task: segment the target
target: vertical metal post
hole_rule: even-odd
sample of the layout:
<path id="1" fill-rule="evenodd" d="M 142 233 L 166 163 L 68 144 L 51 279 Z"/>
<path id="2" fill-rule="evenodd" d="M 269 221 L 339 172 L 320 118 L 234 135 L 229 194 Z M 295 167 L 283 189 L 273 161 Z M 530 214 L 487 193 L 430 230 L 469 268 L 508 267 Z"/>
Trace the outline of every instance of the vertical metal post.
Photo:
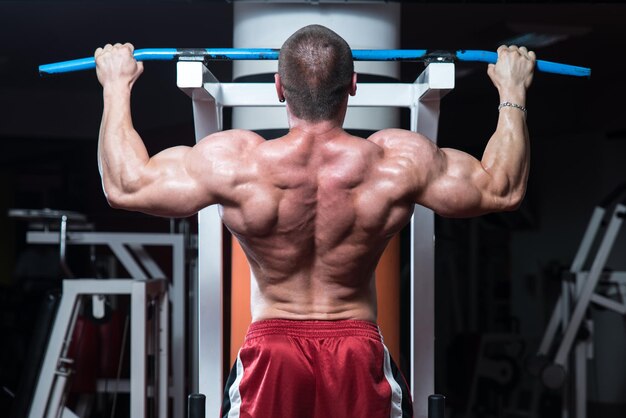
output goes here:
<path id="1" fill-rule="evenodd" d="M 575 354 L 574 377 L 575 381 L 574 386 L 574 396 L 575 407 L 574 418 L 587 418 L 586 410 L 587 398 L 587 355 L 589 340 L 587 341 L 580 341 L 576 343 L 574 356 Z"/>
<path id="2" fill-rule="evenodd" d="M 173 386 L 172 390 L 173 402 L 173 415 L 180 416 L 184 415 L 186 394 L 185 393 L 185 386 L 186 330 L 186 319 L 185 310 L 188 303 L 187 298 L 185 275 L 185 243 L 183 235 L 177 235 L 172 246 L 172 255 L 173 259 L 172 272 L 172 322 L 172 368 Z M 168 316 L 170 308 L 168 297 L 163 302 L 163 310 L 167 313 L 161 327 L 167 335 L 169 329 Z M 165 364 L 165 370 L 167 370 L 167 361 Z M 168 381 L 167 376 L 164 381 Z M 167 343 L 164 348 L 167 349 Z"/>
<path id="3" fill-rule="evenodd" d="M 66 287 L 64 281 L 63 288 L 63 295 L 58 309 L 41 368 L 35 391 L 29 412 L 29 418 L 39 418 L 43 417 L 47 410 L 52 409 L 57 413 L 60 403 L 60 394 L 52 388 L 60 386 L 56 376 L 60 358 L 65 356 L 69 346 L 69 342 L 80 304 L 80 298 L 74 290 Z"/>
<path id="4" fill-rule="evenodd" d="M 218 211 L 218 207 L 214 205 L 202 210 L 199 215 L 199 239 L 198 246 L 199 250 L 198 287 L 198 321 L 197 325 L 198 341 L 198 391 L 206 395 L 207 408 L 210 414 L 218 413 L 221 405 L 223 357 L 222 352 L 223 341 L 222 270 L 222 248 L 223 242 L 221 221 Z"/>
<path id="5" fill-rule="evenodd" d="M 223 340 L 223 314 L 222 297 L 223 281 L 222 251 L 223 247 L 222 224 L 217 205 L 213 205 L 200 211 L 198 215 L 198 270 L 197 283 L 191 284 L 196 290 L 197 322 L 191 326 L 197 336 L 193 340 L 198 343 L 192 353 L 191 371 L 192 383 L 191 391 L 203 393 L 206 397 L 209 414 L 217 414 L 220 410 L 222 390 Z M 219 104 L 204 88 L 205 82 L 218 83 L 201 61 L 178 61 L 177 66 L 177 85 L 192 98 L 196 141 L 222 129 L 222 110 Z"/>
<path id="6" fill-rule="evenodd" d="M 168 418 L 168 393 L 169 345 L 169 299 L 167 289 L 158 296 L 159 324 L 158 346 L 159 348 L 158 354 L 159 374 L 158 382 L 159 382 L 158 394 L 159 406 L 158 404 L 159 418 Z M 174 390 L 182 392 L 184 389 L 184 385 L 179 388 L 176 385 L 176 374 L 174 374 Z M 174 411 L 179 411 L 176 407 L 176 394 L 174 397 Z M 181 409 L 184 410 L 184 404 Z M 183 384 L 182 380 L 180 383 Z"/>
<path id="7" fill-rule="evenodd" d="M 428 396 L 434 393 L 434 255 L 434 218 L 432 210 L 416 205 L 410 227 L 411 257 L 411 349 L 410 358 L 411 362 L 410 383 L 413 393 L 415 417 L 426 417 L 428 413 L 426 400 Z"/>
<path id="8" fill-rule="evenodd" d="M 607 260 L 626 213 L 626 206 L 622 204 L 618 204 L 615 208 L 608 226 L 586 280 L 580 291 L 570 320 L 556 354 L 554 362 L 560 365 L 565 365 L 568 353 L 575 339 L 576 335 L 585 315 L 593 293 L 604 269 Z"/>
<path id="9" fill-rule="evenodd" d="M 60 219 L 59 236 L 59 242 L 60 264 L 62 269 L 67 278 L 72 278 L 74 277 L 68 265 L 66 260 L 67 238 L 67 223 L 68 219 L 67 215 L 62 215 Z"/>
<path id="10" fill-rule="evenodd" d="M 146 417 L 146 397 L 147 393 L 146 382 L 147 373 L 146 366 L 147 345 L 146 340 L 146 323 L 147 319 L 146 310 L 146 291 L 145 282 L 141 281 L 134 281 L 132 284 L 131 301 L 131 345 L 132 349 L 130 355 L 131 370 L 130 377 L 130 409 L 132 418 L 142 418 Z"/>
<path id="11" fill-rule="evenodd" d="M 600 207 L 596 207 L 587 226 L 580 244 L 572 263 L 569 272 L 577 274 L 577 282 L 579 282 L 578 274 L 582 269 L 598 231 L 605 213 L 605 209 Z M 548 355 L 558 330 L 561 319 L 564 315 L 569 316 L 569 308 L 565 309 L 563 300 L 565 296 L 563 291 L 561 296 L 557 301 L 541 341 L 538 351 L 538 355 Z M 577 293 L 578 295 L 581 288 L 578 288 Z M 561 328 L 565 330 L 566 325 Z"/>
<path id="12" fill-rule="evenodd" d="M 430 395 L 434 393 L 435 359 L 435 281 L 435 244 L 434 213 L 429 209 L 416 204 L 410 226 L 411 258 L 411 301 L 410 360 L 411 364 L 410 385 L 413 393 L 414 413 L 416 418 L 428 417 L 428 405 L 426 401 Z M 420 97 L 417 102 L 411 109 L 411 130 L 423 134 L 435 143 L 437 141 L 440 100 L 445 93 L 454 86 L 454 63 L 430 64 L 415 82 L 425 84 L 430 90 Z M 452 75 L 452 84 L 450 85 L 450 70 Z M 443 73 L 442 80 L 437 77 Z"/>

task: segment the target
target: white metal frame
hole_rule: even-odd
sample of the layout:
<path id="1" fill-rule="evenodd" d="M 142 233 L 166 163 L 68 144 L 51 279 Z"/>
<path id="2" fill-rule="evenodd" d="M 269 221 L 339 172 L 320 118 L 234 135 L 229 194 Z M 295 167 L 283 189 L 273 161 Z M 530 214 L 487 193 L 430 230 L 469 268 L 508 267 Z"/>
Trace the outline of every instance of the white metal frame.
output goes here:
<path id="1" fill-rule="evenodd" d="M 65 241 L 66 245 L 103 245 L 108 246 L 116 257 L 134 280 L 144 280 L 163 279 L 167 277 L 145 249 L 146 246 L 168 246 L 172 248 L 172 274 L 168 293 L 172 307 L 171 349 L 173 356 L 171 360 L 172 366 L 172 387 L 169 392 L 173 400 L 173 416 L 184 416 L 186 393 L 185 395 L 186 319 L 187 296 L 185 282 L 185 236 L 181 234 L 150 233 L 84 232 L 67 231 Z M 52 231 L 27 231 L 27 243 L 34 244 L 59 244 L 65 235 Z M 138 349 L 133 346 L 133 351 Z"/>
<path id="2" fill-rule="evenodd" d="M 223 380 L 223 306 L 222 225 L 217 205 L 202 210 L 199 214 L 198 245 L 197 311 L 198 319 L 193 328 L 197 335 L 192 371 L 197 371 L 197 375 L 192 377 L 192 390 L 206 394 L 208 414 L 218 413 L 221 403 Z M 432 211 L 416 205 L 411 225 L 411 372 L 409 377 L 414 401 L 415 418 L 427 418 L 427 398 L 434 390 L 434 219 Z M 177 62 L 177 84 L 193 101 L 196 141 L 222 129 L 222 107 L 255 106 L 282 107 L 277 98 L 273 83 L 220 83 L 210 72 L 200 58 Z M 440 99 L 455 86 L 454 63 L 430 63 L 414 83 L 384 83 L 360 84 L 357 95 L 349 99 L 349 107 L 405 107 L 411 110 L 411 130 L 422 133 L 436 143 Z"/>
<path id="3" fill-rule="evenodd" d="M 626 272 L 605 272 L 605 266 L 626 214 L 626 204 L 618 203 L 613 210 L 603 235 L 599 241 L 599 245 L 589 271 L 582 270 L 589 257 L 593 245 L 597 237 L 607 210 L 599 205 L 595 208 L 584 234 L 569 271 L 575 280 L 571 282 L 563 281 L 561 294 L 554 308 L 537 353 L 538 357 L 547 359 L 554 345 L 559 328 L 562 336 L 552 360 L 541 372 L 542 378 L 546 379 L 546 373 L 565 379 L 563 393 L 562 418 L 587 418 L 587 360 L 593 357 L 593 322 L 584 318 L 592 303 L 626 316 L 626 305 L 595 292 L 601 279 L 607 282 L 626 283 Z M 576 337 L 584 320 L 591 335 L 586 341 L 576 341 Z M 573 353 L 573 360 L 570 365 L 570 353 Z M 565 378 L 568 373 L 572 376 L 569 380 Z M 568 370 L 571 364 L 574 370 Z"/>
<path id="4" fill-rule="evenodd" d="M 131 362 L 130 385 L 130 412 L 132 417 L 141 418 L 147 417 L 146 399 L 148 394 L 147 377 L 147 307 L 149 301 L 155 300 L 158 312 L 155 316 L 159 327 L 158 335 L 151 335 L 157 339 L 158 352 L 156 356 L 157 371 L 156 371 L 158 387 L 154 388 L 158 401 L 159 418 L 167 418 L 168 376 L 169 304 L 167 298 L 167 284 L 165 279 L 146 280 L 118 279 L 99 280 L 95 279 L 65 279 L 63 283 L 63 293 L 48 343 L 29 413 L 29 418 L 58 418 L 62 413 L 65 417 L 63 398 L 66 388 L 67 379 L 70 374 L 72 359 L 66 358 L 73 332 L 75 322 L 80 309 L 82 296 L 91 295 L 125 294 L 131 297 L 131 349 L 130 358 Z"/>

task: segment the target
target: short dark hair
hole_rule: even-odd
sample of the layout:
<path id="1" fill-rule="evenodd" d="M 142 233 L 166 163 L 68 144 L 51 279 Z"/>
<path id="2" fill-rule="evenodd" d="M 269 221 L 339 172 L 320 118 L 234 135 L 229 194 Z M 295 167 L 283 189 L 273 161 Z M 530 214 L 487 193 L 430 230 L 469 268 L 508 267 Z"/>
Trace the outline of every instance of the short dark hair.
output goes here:
<path id="1" fill-rule="evenodd" d="M 278 69 L 286 100 L 288 101 L 291 112 L 298 118 L 312 122 L 335 119 L 347 94 L 351 83 L 354 66 L 351 49 L 345 40 L 332 30 L 320 25 L 309 25 L 297 31 L 287 39 L 281 48 L 279 58 Z"/>

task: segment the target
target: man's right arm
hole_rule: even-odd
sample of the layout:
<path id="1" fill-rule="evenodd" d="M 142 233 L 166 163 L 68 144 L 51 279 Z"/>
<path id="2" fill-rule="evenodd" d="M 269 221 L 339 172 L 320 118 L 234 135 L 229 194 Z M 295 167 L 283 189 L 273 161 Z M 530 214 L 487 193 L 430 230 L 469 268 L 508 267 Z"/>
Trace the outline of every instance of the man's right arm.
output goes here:
<path id="1" fill-rule="evenodd" d="M 103 87 L 104 106 L 98 146 L 98 161 L 105 196 L 112 207 L 142 212 L 158 216 L 179 217 L 192 215 L 204 207 L 215 203 L 237 205 L 241 199 L 240 186 L 254 179 L 254 148 L 264 140 L 250 131 L 237 130 L 214 133 L 200 141 L 193 147 L 179 146 L 166 149 L 150 158 L 140 135 L 133 127 L 130 104 L 132 86 L 143 71 L 143 66 L 133 58 L 133 45 L 109 44 L 95 52 L 98 79 Z"/>
<path id="2" fill-rule="evenodd" d="M 385 150 L 386 160 L 397 167 L 397 172 L 402 174 L 398 180 L 414 202 L 430 208 L 442 216 L 455 217 L 476 216 L 490 212 L 513 210 L 519 206 L 525 193 L 530 161 L 529 137 L 523 110 L 506 105 L 500 111 L 497 127 L 486 147 L 481 161 L 459 150 L 439 148 L 422 135 L 400 130 L 386 131 L 376 140 Z M 535 55 L 524 48 L 504 47 L 498 49 L 498 64 L 489 66 L 488 73 L 499 92 L 501 101 L 525 106 L 526 91 L 532 80 Z"/>

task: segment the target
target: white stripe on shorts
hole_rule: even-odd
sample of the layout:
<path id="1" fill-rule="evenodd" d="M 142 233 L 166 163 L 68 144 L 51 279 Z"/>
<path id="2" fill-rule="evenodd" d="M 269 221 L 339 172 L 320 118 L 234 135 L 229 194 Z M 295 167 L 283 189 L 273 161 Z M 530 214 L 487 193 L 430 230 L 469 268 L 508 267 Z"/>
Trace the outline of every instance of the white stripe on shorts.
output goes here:
<path id="1" fill-rule="evenodd" d="M 402 418 L 402 392 L 400 386 L 393 376 L 393 373 L 391 367 L 391 358 L 387 348 L 383 343 L 384 351 L 384 373 L 387 380 L 390 386 L 391 390 L 391 399 L 390 418 Z"/>
<path id="2" fill-rule="evenodd" d="M 244 374 L 243 365 L 238 354 L 237 358 L 236 363 L 237 372 L 235 380 L 229 389 L 230 409 L 228 413 L 228 418 L 240 418 L 241 397 L 239 389 L 240 384 Z"/>

